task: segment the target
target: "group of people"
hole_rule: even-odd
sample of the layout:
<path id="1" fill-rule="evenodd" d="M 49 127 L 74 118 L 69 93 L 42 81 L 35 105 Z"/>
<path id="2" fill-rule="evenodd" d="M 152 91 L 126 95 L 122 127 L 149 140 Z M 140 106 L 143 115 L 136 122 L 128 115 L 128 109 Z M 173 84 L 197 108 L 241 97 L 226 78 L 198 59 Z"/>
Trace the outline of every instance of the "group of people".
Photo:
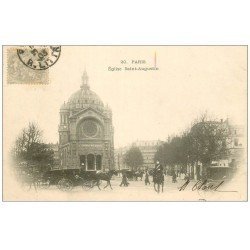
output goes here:
<path id="1" fill-rule="evenodd" d="M 151 184 L 149 176 L 152 175 L 153 177 L 153 184 L 155 181 L 155 176 L 162 176 L 162 178 L 164 183 L 164 170 L 162 165 L 157 160 L 155 167 L 152 171 L 150 174 L 150 172 L 148 169 L 148 168 L 144 171 L 145 175 L 145 177 L 144 181 L 146 186 Z M 177 172 L 173 170 L 171 174 L 172 178 L 172 183 L 176 183 L 177 181 L 177 177 L 180 177 L 180 179 L 186 179 L 186 174 L 176 173 Z M 129 184 L 127 174 L 125 171 L 122 174 L 122 180 L 120 186 L 125 186 L 126 188 Z"/>
<path id="2" fill-rule="evenodd" d="M 164 170 L 162 166 L 159 162 L 160 161 L 157 161 L 154 169 L 153 170 L 153 182 L 155 182 L 154 179 L 157 174 L 162 176 L 164 182 Z M 126 186 L 126 188 L 129 184 L 126 172 L 124 171 L 122 174 L 122 180 L 120 186 Z M 149 178 L 150 174 L 148 168 L 145 171 L 145 185 L 150 185 L 150 181 Z"/>

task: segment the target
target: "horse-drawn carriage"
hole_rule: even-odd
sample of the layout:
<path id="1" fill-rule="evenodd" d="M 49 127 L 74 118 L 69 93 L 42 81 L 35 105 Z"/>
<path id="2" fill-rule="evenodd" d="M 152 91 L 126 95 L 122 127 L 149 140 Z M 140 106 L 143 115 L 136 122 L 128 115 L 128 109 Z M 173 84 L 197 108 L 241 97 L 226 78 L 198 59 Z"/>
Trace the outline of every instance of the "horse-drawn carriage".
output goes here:
<path id="1" fill-rule="evenodd" d="M 72 189 L 73 187 L 78 186 L 82 186 L 83 189 L 89 189 L 97 185 L 98 180 L 97 176 L 96 175 L 96 171 L 86 172 L 87 171 L 82 171 L 79 169 L 59 169 L 55 170 L 51 170 L 44 173 L 42 180 L 43 183 L 49 183 L 49 186 L 54 185 L 56 185 L 60 190 L 67 191 Z M 99 182 L 98 184 L 100 184 L 100 180 Z"/>
<path id="2" fill-rule="evenodd" d="M 64 191 L 68 191 L 77 186 L 81 186 L 83 189 L 88 190 L 96 186 L 100 189 L 101 182 L 106 180 L 107 184 L 103 187 L 105 188 L 109 185 L 112 190 L 112 187 L 110 181 L 114 173 L 116 175 L 116 170 L 109 170 L 108 172 L 88 171 L 84 171 L 78 168 L 76 169 L 60 169 L 50 170 L 40 173 L 33 172 L 25 174 L 25 177 L 23 178 L 25 185 L 30 189 L 33 185 L 35 189 L 40 188 L 44 188 L 42 189 L 48 188 L 51 186 L 56 185 L 58 189 Z"/>

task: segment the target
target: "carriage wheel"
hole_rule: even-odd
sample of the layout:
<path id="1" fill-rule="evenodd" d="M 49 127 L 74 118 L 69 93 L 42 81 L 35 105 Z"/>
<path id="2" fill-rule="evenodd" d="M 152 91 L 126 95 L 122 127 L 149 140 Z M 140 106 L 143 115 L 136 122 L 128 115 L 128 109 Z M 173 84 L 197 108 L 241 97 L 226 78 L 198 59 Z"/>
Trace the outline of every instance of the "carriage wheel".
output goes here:
<path id="1" fill-rule="evenodd" d="M 60 191 L 62 188 L 63 184 L 63 180 L 59 180 L 57 184 L 57 187 Z"/>
<path id="2" fill-rule="evenodd" d="M 93 188 L 93 181 L 92 181 L 87 180 L 83 181 L 82 187 L 84 190 L 88 190 L 92 188 Z"/>
<path id="3" fill-rule="evenodd" d="M 68 191 L 72 190 L 73 187 L 73 183 L 69 180 L 65 180 L 65 182 L 63 184 L 63 189 L 61 190 L 65 191 Z"/>
<path id="4" fill-rule="evenodd" d="M 63 179 L 59 181 L 57 186 L 59 190 L 66 191 L 70 191 L 73 187 L 73 183 L 69 180 Z"/>

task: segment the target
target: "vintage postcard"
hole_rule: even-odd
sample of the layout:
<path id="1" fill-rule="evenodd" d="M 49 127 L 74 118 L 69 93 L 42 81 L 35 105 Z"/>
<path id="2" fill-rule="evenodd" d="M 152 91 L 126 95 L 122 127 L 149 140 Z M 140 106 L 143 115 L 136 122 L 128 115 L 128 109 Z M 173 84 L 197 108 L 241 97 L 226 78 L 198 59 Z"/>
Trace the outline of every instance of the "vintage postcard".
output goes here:
<path id="1" fill-rule="evenodd" d="M 26 45 L 24 46 L 3 46 L 3 201 L 247 201 L 247 46 L 92 46 Z"/>

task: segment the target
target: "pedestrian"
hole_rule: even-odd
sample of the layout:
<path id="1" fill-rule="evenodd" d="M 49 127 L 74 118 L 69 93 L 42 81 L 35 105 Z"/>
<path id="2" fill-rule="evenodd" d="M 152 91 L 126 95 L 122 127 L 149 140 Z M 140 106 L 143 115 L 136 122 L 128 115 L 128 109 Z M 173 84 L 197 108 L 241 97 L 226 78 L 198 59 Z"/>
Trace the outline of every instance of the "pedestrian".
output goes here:
<path id="1" fill-rule="evenodd" d="M 185 173 L 183 171 L 180 176 L 180 179 L 183 180 L 185 179 Z"/>
<path id="2" fill-rule="evenodd" d="M 120 185 L 121 188 L 122 185 L 126 186 L 130 185 L 129 184 L 127 180 L 127 176 L 126 172 L 122 172 L 122 181 Z"/>
<path id="3" fill-rule="evenodd" d="M 186 173 L 184 177 L 185 182 L 186 181 L 190 179 L 188 178 L 190 178 L 188 173 Z"/>
<path id="4" fill-rule="evenodd" d="M 176 173 L 177 172 L 173 171 L 172 178 L 172 183 L 176 183 L 177 181 L 176 179 L 177 175 L 176 177 Z"/>
<path id="5" fill-rule="evenodd" d="M 150 185 L 149 177 L 149 173 L 148 169 L 146 169 L 145 174 L 145 185 L 149 184 Z"/>

